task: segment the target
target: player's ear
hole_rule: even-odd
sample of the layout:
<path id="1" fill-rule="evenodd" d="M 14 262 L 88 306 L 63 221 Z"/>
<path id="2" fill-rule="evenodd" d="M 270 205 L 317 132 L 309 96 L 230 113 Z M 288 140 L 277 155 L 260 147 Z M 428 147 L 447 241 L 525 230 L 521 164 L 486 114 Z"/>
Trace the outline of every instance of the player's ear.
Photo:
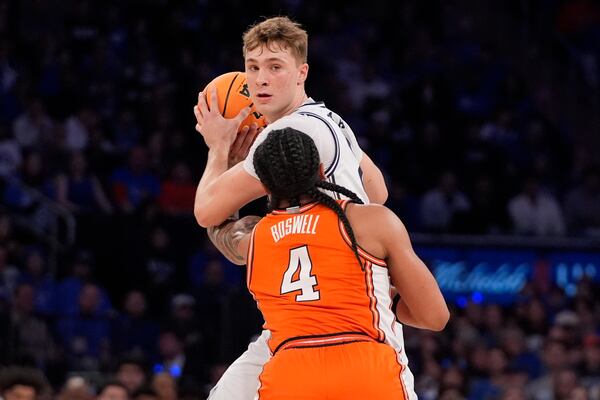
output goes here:
<path id="1" fill-rule="evenodd" d="M 308 73 L 309 67 L 307 63 L 304 63 L 299 66 L 299 75 L 297 83 L 297 85 L 302 85 L 306 81 Z"/>
<path id="2" fill-rule="evenodd" d="M 323 163 L 320 163 L 319 166 L 319 175 L 322 180 L 324 180 L 326 179 L 324 167 Z"/>

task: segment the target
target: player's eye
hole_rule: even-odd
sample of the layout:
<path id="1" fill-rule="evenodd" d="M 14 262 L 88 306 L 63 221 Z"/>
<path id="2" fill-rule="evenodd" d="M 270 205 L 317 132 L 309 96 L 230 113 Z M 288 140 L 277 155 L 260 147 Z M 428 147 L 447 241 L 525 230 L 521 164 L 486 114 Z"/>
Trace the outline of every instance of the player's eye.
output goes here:
<path id="1" fill-rule="evenodd" d="M 272 70 L 277 71 L 281 69 L 281 66 L 279 65 L 272 65 L 271 68 Z"/>
<path id="2" fill-rule="evenodd" d="M 248 66 L 245 68 L 249 71 L 255 72 L 258 71 L 258 67 L 253 65 L 249 66 Z"/>

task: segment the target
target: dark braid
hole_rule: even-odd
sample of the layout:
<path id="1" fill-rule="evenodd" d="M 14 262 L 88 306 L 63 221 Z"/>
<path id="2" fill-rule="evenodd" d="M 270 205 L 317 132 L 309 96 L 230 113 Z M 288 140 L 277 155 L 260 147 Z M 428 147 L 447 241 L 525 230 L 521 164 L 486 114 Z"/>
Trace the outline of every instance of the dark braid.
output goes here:
<path id="1" fill-rule="evenodd" d="M 354 233 L 349 221 L 344 211 L 336 200 L 319 190 L 319 188 L 340 193 L 358 203 L 363 203 L 355 193 L 341 186 L 322 180 L 319 173 L 320 158 L 315 144 L 309 136 L 292 128 L 271 131 L 264 142 L 257 147 L 253 161 L 255 170 L 259 178 L 271 193 L 270 209 L 278 206 L 282 200 L 288 201 L 291 206 L 299 206 L 299 199 L 302 195 L 306 195 L 332 209 L 338 216 L 342 222 L 351 240 L 353 251 L 363 271 L 364 266 L 358 252 L 358 248 Z"/>
<path id="2" fill-rule="evenodd" d="M 325 205 L 334 211 L 342 222 L 350 238 L 352 246 L 352 249 L 360 265 L 362 270 L 364 270 L 364 266 L 359 254 L 357 244 L 353 230 L 347 217 L 344 211 L 336 200 L 319 190 L 316 187 L 309 190 L 308 194 L 315 200 Z M 337 185 L 330 184 L 339 188 L 343 188 Z M 333 190 L 341 193 L 341 191 L 330 189 L 328 190 Z M 353 192 L 349 192 L 356 196 Z M 362 202 L 359 198 L 359 202 L 362 203 Z"/>
<path id="3" fill-rule="evenodd" d="M 317 182 L 315 186 L 331 191 L 337 192 L 342 194 L 357 203 L 363 204 L 363 202 L 355 193 L 350 190 L 346 188 L 333 183 L 326 181 L 322 180 Z"/>

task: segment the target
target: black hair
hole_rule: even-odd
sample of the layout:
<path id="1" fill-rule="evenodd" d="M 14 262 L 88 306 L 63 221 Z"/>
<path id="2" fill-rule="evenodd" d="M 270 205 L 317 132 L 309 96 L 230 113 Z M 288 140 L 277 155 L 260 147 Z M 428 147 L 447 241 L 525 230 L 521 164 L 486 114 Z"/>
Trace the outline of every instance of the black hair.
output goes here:
<path id="1" fill-rule="evenodd" d="M 13 366 L 0 370 L 0 393 L 4 393 L 6 391 L 11 389 L 15 386 L 20 385 L 33 388 L 33 389 L 38 396 L 47 385 L 47 380 L 41 371 L 32 368 L 18 367 Z"/>
<path id="2" fill-rule="evenodd" d="M 350 238 L 352 245 L 352 249 L 360 265 L 364 269 L 353 230 L 344 211 L 336 200 L 318 189 L 324 189 L 342 194 L 359 204 L 364 202 L 352 191 L 341 186 L 322 180 L 320 174 L 320 157 L 314 141 L 303 132 L 288 127 L 278 130 L 273 130 L 264 141 L 257 148 L 255 152 L 253 162 L 256 173 L 271 195 L 270 208 L 275 209 L 283 199 L 288 201 L 290 207 L 300 206 L 300 197 L 305 195 L 335 211 L 345 228 Z"/>

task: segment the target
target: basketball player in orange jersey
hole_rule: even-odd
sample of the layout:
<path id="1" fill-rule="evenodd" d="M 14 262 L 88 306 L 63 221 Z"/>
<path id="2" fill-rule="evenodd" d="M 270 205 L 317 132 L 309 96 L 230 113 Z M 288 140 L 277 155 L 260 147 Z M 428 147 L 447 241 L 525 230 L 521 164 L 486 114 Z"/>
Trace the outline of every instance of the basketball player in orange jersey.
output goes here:
<path id="1" fill-rule="evenodd" d="M 267 194 L 254 171 L 252 156 L 255 149 L 271 130 L 291 127 L 308 133 L 315 142 L 325 169 L 326 180 L 340 184 L 356 193 L 363 202 L 383 203 L 387 197 L 387 190 L 381 173 L 368 156 L 362 152 L 352 130 L 343 119 L 320 102 L 315 101 L 306 95 L 304 83 L 308 76 L 307 53 L 308 40 L 306 32 L 297 24 L 284 17 L 265 19 L 245 32 L 243 50 L 248 88 L 256 109 L 265 116 L 270 124 L 256 139 L 248 155 L 248 148 L 257 134 L 256 127 L 245 128 L 240 135 L 235 134 L 240 124 L 250 111 L 245 109 L 235 119 L 224 119 L 216 108 L 208 109 L 203 92 L 199 94 L 199 104 L 193 108 L 197 119 L 196 129 L 202 134 L 209 149 L 207 165 L 197 189 L 194 212 L 199 224 L 203 226 L 217 225 L 249 201 Z M 228 369 L 211 393 L 209 400 L 253 400 L 259 385 L 258 377 L 270 355 L 267 343 L 270 334 L 266 329 Z M 387 335 L 386 341 L 394 346 L 401 357 L 405 357 L 403 347 L 402 326 L 397 322 L 394 335 Z M 236 157 L 234 147 L 246 159 L 228 170 L 229 162 Z M 405 368 L 403 373 L 410 387 L 413 378 L 409 369 Z M 211 97 L 211 104 L 217 104 L 215 93 L 207 93 Z M 338 193 L 331 192 L 333 196 L 344 197 Z M 413 390 L 410 399 L 416 398 Z"/>
<path id="2" fill-rule="evenodd" d="M 317 147 L 309 136 L 292 128 L 271 131 L 254 153 L 253 162 L 256 173 L 270 195 L 271 213 L 261 219 L 251 216 L 229 221 L 208 229 L 209 238 L 231 260 L 242 264 L 247 262 L 247 285 L 264 317 L 266 329 L 270 330 L 269 348 L 273 356 L 265 365 L 259 379 L 258 398 L 262 400 L 277 399 L 409 399 L 409 391 L 402 379 L 405 366 L 393 347 L 385 343 L 387 334 L 393 334 L 395 317 L 407 324 L 421 328 L 441 331 L 449 319 L 449 311 L 433 276 L 413 251 L 406 229 L 396 215 L 384 206 L 369 204 L 365 205 L 353 192 L 324 180 Z M 390 296 L 390 276 L 401 297 L 391 311 Z M 352 200 L 335 200 L 321 190 L 341 193 Z"/>

